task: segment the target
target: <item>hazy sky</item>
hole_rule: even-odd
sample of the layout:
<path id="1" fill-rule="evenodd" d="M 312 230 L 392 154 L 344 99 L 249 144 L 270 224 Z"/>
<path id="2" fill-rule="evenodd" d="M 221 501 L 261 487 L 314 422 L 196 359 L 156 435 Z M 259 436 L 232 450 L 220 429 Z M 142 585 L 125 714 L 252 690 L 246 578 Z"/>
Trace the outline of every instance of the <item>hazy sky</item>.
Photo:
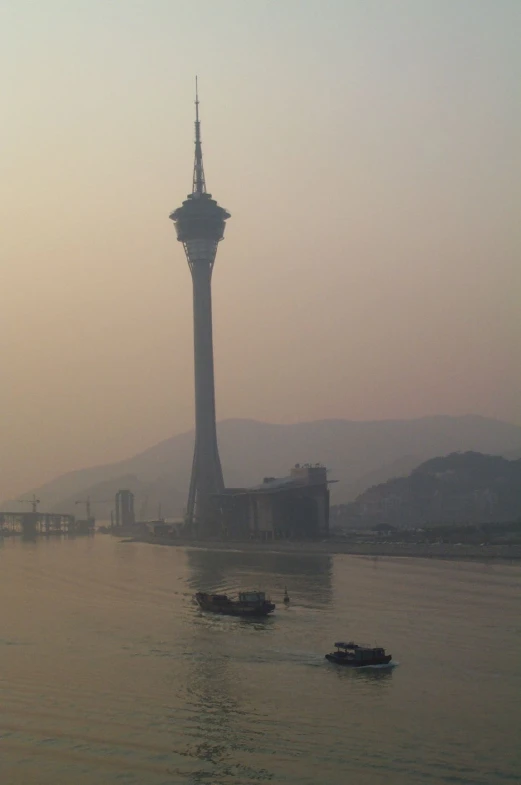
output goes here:
<path id="1" fill-rule="evenodd" d="M 3 114 L 0 130 L 1 305 L 0 497 L 22 491 L 67 470 L 126 457 L 193 424 L 191 277 L 168 214 L 191 191 L 194 75 L 199 74 L 205 169 L 209 191 L 232 213 L 214 271 L 214 329 L 218 418 L 245 417 L 281 422 L 334 417 L 358 419 L 403 418 L 439 413 L 480 413 L 521 423 L 520 211 L 521 181 L 521 1 L 513 0 L 98 0 L 0 0 L 0 80 Z"/>

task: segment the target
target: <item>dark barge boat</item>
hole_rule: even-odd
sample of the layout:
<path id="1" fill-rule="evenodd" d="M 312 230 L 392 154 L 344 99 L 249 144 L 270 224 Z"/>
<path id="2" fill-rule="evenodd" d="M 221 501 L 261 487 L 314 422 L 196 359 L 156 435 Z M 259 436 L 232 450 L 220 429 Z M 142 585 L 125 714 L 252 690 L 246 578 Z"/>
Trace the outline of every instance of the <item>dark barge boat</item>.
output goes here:
<path id="1" fill-rule="evenodd" d="M 392 659 L 392 654 L 386 654 L 385 649 L 378 647 L 373 648 L 371 647 L 358 645 L 353 642 L 346 643 L 338 642 L 334 644 L 336 651 L 325 655 L 326 660 L 339 665 L 351 667 L 363 667 L 380 665 L 389 665 Z"/>
<path id="2" fill-rule="evenodd" d="M 275 604 L 268 600 L 264 592 L 254 591 L 240 592 L 238 600 L 231 599 L 227 595 L 211 594 L 199 592 L 195 595 L 196 602 L 202 610 L 225 615 L 249 617 L 260 617 L 267 616 L 275 610 Z"/>

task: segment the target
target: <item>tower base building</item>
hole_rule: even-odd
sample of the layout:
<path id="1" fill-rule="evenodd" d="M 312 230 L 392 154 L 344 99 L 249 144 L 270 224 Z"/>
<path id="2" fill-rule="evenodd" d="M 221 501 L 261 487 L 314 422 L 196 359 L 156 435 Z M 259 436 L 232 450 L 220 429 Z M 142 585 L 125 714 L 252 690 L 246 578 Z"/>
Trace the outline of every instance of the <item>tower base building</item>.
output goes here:
<path id="1" fill-rule="evenodd" d="M 330 494 L 326 468 L 318 465 L 296 465 L 291 471 L 289 476 L 278 478 L 268 477 L 259 485 L 248 488 L 230 488 L 218 497 L 221 536 L 226 539 L 267 541 L 297 539 L 323 539 L 329 536 L 329 510 Z"/>

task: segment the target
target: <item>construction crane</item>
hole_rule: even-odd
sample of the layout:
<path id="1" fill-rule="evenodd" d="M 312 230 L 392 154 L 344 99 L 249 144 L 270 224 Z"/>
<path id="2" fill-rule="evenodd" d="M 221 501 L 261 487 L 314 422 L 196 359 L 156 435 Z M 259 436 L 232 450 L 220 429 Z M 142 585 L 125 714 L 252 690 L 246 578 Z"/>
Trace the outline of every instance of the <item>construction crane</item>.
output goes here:
<path id="1" fill-rule="evenodd" d="M 37 497 L 34 493 L 32 499 L 24 499 L 18 500 L 18 502 L 16 503 L 23 504 L 31 504 L 32 506 L 32 512 L 35 513 L 37 512 L 37 506 L 40 502 L 40 500 L 36 498 Z"/>
<path id="2" fill-rule="evenodd" d="M 75 501 L 75 505 L 81 504 L 85 504 L 86 512 L 86 516 L 87 520 L 91 520 L 91 504 L 104 504 L 110 502 L 107 500 L 99 500 L 91 501 L 89 495 L 86 500 L 81 500 Z"/>

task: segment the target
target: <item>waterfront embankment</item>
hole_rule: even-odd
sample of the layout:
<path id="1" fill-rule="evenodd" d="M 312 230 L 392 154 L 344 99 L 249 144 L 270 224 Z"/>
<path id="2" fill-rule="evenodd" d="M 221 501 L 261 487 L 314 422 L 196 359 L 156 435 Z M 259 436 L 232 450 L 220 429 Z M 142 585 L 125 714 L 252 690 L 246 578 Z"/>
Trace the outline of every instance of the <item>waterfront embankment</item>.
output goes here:
<path id="1" fill-rule="evenodd" d="M 281 541 L 261 542 L 222 540 L 197 540 L 181 538 L 171 538 L 151 537 L 126 540 L 124 542 L 139 542 L 160 545 L 196 548 L 210 550 L 231 550 L 247 552 L 257 552 L 346 554 L 371 557 L 379 556 L 429 558 L 453 560 L 521 560 L 521 545 L 510 545 L 506 544 L 488 545 L 437 543 L 413 543 L 383 542 L 359 543 L 333 539 L 318 541 Z"/>

